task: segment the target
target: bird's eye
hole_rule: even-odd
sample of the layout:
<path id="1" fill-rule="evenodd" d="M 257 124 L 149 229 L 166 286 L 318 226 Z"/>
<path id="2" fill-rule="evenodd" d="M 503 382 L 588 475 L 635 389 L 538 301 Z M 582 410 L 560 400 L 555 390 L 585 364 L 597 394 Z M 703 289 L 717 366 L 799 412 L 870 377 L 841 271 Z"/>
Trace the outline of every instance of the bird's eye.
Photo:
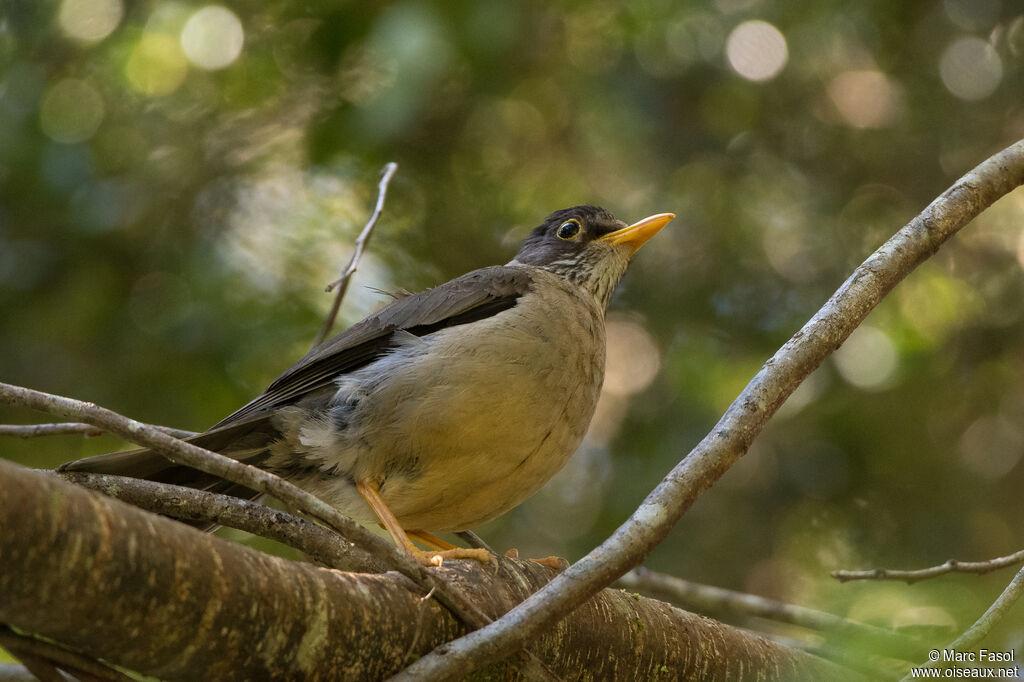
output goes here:
<path id="1" fill-rule="evenodd" d="M 578 236 L 581 230 L 581 226 L 578 220 L 574 219 L 570 219 L 560 225 L 556 233 L 559 238 L 563 240 L 571 240 Z"/>

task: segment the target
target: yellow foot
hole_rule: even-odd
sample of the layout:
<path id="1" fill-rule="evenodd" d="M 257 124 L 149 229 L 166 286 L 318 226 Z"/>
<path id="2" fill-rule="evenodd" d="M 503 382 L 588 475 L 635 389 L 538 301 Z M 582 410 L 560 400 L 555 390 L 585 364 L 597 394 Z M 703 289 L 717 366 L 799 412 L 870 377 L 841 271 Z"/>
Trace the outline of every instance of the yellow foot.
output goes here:
<path id="1" fill-rule="evenodd" d="M 417 561 L 426 566 L 442 566 L 444 559 L 473 559 L 486 564 L 495 560 L 489 551 L 483 549 L 458 548 L 443 550 L 422 550 L 418 548 L 414 548 L 409 551 Z"/>
<path id="2" fill-rule="evenodd" d="M 531 558 L 530 561 L 534 562 L 547 567 L 552 568 L 560 572 L 568 568 L 570 564 L 566 559 L 555 556 L 540 558 Z M 519 552 L 515 547 L 506 551 L 505 556 L 508 558 L 519 559 Z"/>

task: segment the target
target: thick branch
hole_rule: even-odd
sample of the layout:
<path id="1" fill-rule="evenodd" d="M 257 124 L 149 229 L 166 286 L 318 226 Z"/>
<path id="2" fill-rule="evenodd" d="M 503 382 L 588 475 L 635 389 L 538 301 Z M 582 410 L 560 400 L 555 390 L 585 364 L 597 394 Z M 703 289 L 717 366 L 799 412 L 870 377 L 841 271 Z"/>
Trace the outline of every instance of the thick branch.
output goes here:
<path id="1" fill-rule="evenodd" d="M 946 241 L 992 203 L 1024 182 L 1024 141 L 1020 141 L 985 161 L 958 181 L 860 265 L 829 300 L 765 365 L 735 400 L 709 434 L 669 474 L 614 534 L 524 603 L 494 623 L 418 660 L 397 680 L 458 679 L 482 664 L 508 656 L 568 613 L 588 597 L 636 565 L 659 543 L 699 496 L 743 454 L 771 416 L 805 378 L 848 337 L 885 295 Z"/>
<path id="2" fill-rule="evenodd" d="M 0 620 L 124 667 L 163 679 L 379 679 L 400 669 L 406 662 L 465 632 L 465 627 L 433 599 L 424 599 L 414 583 L 394 572 L 374 575 L 341 572 L 261 554 L 64 482 L 60 478 L 0 461 L 0 595 Z M 535 651 L 557 675 L 576 680 L 583 671 L 593 679 L 812 680 L 851 680 L 860 678 L 834 665 L 720 623 L 617 590 L 606 590 L 536 641 Z M 550 568 L 505 559 L 496 570 L 465 561 L 438 570 L 490 616 L 497 616 L 543 585 L 551 576 Z M 514 669 L 502 664 L 479 671 L 488 678 L 519 679 Z"/>
<path id="3" fill-rule="evenodd" d="M 908 570 L 886 569 L 858 570 L 838 570 L 831 573 L 832 577 L 842 582 L 858 580 L 889 580 L 904 581 L 909 584 L 922 580 L 928 579 L 954 572 L 961 573 L 983 574 L 999 569 L 1024 563 L 1024 549 L 1009 555 L 988 560 L 973 562 L 959 561 L 950 559 L 942 564 L 922 569 Z"/>

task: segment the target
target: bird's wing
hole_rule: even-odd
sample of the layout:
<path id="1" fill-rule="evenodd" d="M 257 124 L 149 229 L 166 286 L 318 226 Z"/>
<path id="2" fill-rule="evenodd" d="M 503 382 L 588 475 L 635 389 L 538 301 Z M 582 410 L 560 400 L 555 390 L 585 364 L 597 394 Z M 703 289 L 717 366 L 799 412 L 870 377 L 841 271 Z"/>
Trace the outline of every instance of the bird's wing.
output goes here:
<path id="1" fill-rule="evenodd" d="M 494 266 L 473 271 L 437 287 L 396 299 L 385 307 L 316 347 L 271 383 L 264 393 L 216 425 L 217 429 L 264 414 L 271 409 L 292 403 L 312 391 L 329 386 L 340 374 L 358 369 L 385 354 L 397 345 L 400 333 L 409 333 L 420 336 L 448 327 L 484 319 L 514 306 L 520 297 L 530 289 L 533 280 L 527 269 L 511 266 Z"/>

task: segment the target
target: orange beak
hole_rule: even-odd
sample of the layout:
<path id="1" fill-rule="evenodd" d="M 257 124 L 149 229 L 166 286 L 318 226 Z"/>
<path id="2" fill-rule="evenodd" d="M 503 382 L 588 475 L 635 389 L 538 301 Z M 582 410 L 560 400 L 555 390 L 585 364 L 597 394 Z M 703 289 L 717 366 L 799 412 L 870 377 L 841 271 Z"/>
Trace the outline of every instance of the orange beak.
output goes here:
<path id="1" fill-rule="evenodd" d="M 670 213 L 663 213 L 650 216 L 629 226 L 602 236 L 596 241 L 603 241 L 615 245 L 626 245 L 630 250 L 630 256 L 674 218 L 676 214 Z"/>

